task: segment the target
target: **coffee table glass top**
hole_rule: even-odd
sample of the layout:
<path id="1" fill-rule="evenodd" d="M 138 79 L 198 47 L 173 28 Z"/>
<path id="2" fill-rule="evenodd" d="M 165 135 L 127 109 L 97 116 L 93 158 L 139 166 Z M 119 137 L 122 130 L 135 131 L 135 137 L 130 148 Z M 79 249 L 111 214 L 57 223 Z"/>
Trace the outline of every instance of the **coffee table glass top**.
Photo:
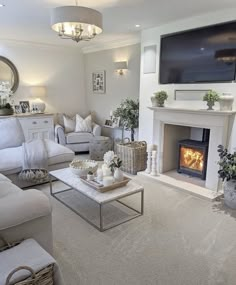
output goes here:
<path id="1" fill-rule="evenodd" d="M 134 194 L 144 190 L 143 186 L 139 185 L 131 180 L 126 186 L 122 187 L 103 193 L 101 193 L 83 183 L 77 175 L 73 174 L 70 168 L 63 168 L 65 169 L 54 170 L 56 171 L 51 171 L 50 174 L 51 175 L 69 186 L 80 192 L 86 196 L 100 204 L 107 203 L 114 200 L 119 199 L 128 195 Z"/>

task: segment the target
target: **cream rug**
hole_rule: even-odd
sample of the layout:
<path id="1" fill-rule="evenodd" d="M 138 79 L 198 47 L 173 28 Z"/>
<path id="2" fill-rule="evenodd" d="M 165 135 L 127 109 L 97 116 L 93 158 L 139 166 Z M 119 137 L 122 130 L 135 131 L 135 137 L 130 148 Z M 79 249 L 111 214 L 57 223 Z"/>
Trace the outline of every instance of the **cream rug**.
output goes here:
<path id="1" fill-rule="evenodd" d="M 54 252 L 63 274 L 65 281 L 65 285 L 234 285 L 236 278 L 236 211 L 231 211 L 224 207 L 221 201 L 212 203 L 157 183 L 137 177 L 133 179 L 145 186 L 145 214 L 127 223 L 102 233 L 95 229 L 73 212 L 52 197 L 53 213 Z M 125 213 L 121 210 L 114 214 L 112 207 L 106 213 L 108 220 L 110 215 L 114 220 Z M 36 187 L 49 195 L 49 184 Z M 54 188 L 60 190 L 66 187 L 60 182 L 54 182 Z M 134 206 L 138 206 L 139 200 L 131 197 L 128 201 Z M 79 206 L 87 204 L 80 199 Z M 90 215 L 94 215 L 93 209 Z"/>

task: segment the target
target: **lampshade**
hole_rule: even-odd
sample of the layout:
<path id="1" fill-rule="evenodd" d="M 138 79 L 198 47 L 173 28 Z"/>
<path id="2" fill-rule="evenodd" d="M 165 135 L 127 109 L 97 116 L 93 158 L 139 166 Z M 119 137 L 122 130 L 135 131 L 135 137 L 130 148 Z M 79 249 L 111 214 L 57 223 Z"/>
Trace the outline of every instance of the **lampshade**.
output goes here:
<path id="1" fill-rule="evenodd" d="M 31 97 L 36 98 L 41 98 L 39 99 L 46 97 L 46 88 L 43 86 L 32 86 L 30 89 L 30 93 Z"/>
<path id="2" fill-rule="evenodd" d="M 115 70 L 123 70 L 127 69 L 128 65 L 127 67 L 127 61 L 121 61 L 119 62 L 115 62 Z"/>
<path id="3" fill-rule="evenodd" d="M 64 39 L 69 38 L 77 42 L 84 40 L 89 40 L 93 38 L 102 32 L 102 14 L 98 11 L 90 8 L 78 6 L 64 6 L 53 9 L 52 13 L 51 20 L 52 29 L 58 33 L 60 37 Z"/>

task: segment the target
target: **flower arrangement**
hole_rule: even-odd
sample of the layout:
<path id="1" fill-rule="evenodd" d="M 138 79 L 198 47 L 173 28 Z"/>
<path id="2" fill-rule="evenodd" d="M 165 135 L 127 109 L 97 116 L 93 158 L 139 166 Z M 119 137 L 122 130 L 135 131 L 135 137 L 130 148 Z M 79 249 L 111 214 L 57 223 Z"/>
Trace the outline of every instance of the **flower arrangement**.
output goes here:
<path id="1" fill-rule="evenodd" d="M 224 181 L 236 180 L 236 152 L 232 153 L 229 153 L 228 150 L 221 145 L 218 146 L 218 151 L 220 159 L 219 163 L 220 167 L 220 169 L 218 172 L 220 178 Z"/>
<path id="2" fill-rule="evenodd" d="M 164 103 L 166 99 L 167 100 L 168 97 L 167 92 L 162 90 L 163 91 L 155 92 L 153 97 L 151 97 L 152 102 L 154 101 L 156 102 L 158 107 L 164 107 Z"/>
<path id="3" fill-rule="evenodd" d="M 120 118 L 121 125 L 125 127 L 126 130 L 130 130 L 131 132 L 131 141 L 134 141 L 134 137 L 135 129 L 138 128 L 139 124 L 139 101 L 137 100 L 129 99 L 125 99 L 120 105 L 114 112 L 113 115 L 116 118 Z"/>
<path id="4" fill-rule="evenodd" d="M 109 151 L 104 154 L 104 162 L 110 169 L 113 174 L 114 172 L 114 170 L 121 167 L 122 165 L 122 160 L 115 155 L 113 151 Z"/>
<path id="5" fill-rule="evenodd" d="M 0 112 L 1 113 L 4 115 L 9 115 L 13 114 L 13 109 L 10 103 L 9 102 L 13 93 L 10 87 L 8 82 L 1 82 L 0 85 L 0 110 L 3 112 Z"/>

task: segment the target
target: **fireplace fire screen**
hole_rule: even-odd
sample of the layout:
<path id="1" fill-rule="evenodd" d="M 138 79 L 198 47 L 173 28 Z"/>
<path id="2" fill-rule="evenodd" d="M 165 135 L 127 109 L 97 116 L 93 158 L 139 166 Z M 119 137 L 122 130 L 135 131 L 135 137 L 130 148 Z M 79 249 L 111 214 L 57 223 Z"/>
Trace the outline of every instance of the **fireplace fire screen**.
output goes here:
<path id="1" fill-rule="evenodd" d="M 192 176 L 198 177 L 205 181 L 206 177 L 207 163 L 208 149 L 208 142 L 204 142 L 192 140 L 182 140 L 177 144 L 179 144 L 178 165 L 177 171 L 180 173 L 184 173 L 189 175 Z"/>

